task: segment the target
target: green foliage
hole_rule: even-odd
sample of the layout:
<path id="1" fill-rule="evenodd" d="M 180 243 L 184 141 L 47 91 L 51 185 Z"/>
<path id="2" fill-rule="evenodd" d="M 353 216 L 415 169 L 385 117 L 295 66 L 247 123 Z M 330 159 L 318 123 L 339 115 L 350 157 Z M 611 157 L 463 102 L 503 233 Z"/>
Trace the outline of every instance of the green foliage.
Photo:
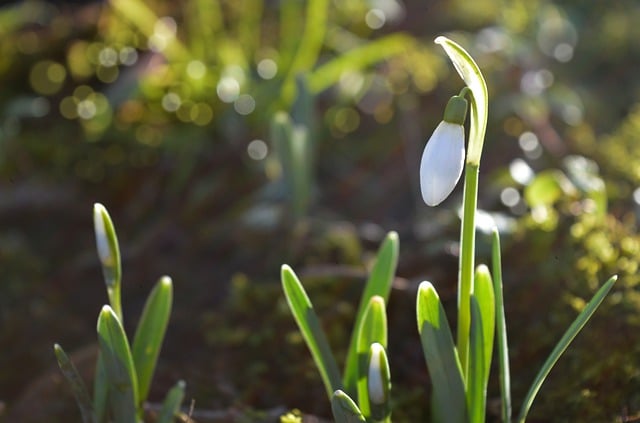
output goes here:
<path id="1" fill-rule="evenodd" d="M 426 362 L 429 369 L 433 388 L 432 403 L 433 420 L 440 422 L 448 421 L 461 423 L 467 421 L 468 415 L 463 374 L 461 365 L 444 309 L 437 293 L 429 282 L 423 282 L 418 291 L 416 310 L 418 327 Z"/>
<path id="2" fill-rule="evenodd" d="M 352 389 L 357 394 L 359 405 L 358 412 L 367 418 L 377 420 L 371 413 L 379 408 L 386 410 L 388 406 L 388 399 L 381 404 L 372 405 L 369 389 L 371 363 L 369 356 L 371 345 L 378 344 L 384 349 L 387 342 L 387 325 L 384 305 L 391 289 L 396 267 L 399 247 L 397 234 L 391 231 L 386 237 L 378 252 L 376 259 L 365 287 L 357 313 L 348 353 L 344 381 L 345 386 L 353 376 Z M 336 419 L 346 419 L 348 415 L 343 415 L 344 408 L 353 409 L 348 404 L 353 401 L 343 390 L 342 382 L 335 360 L 320 324 L 304 288 L 289 266 L 283 265 L 281 277 L 285 298 L 322 377 Z M 388 417 L 388 412 L 382 411 L 384 422 Z"/>
<path id="3" fill-rule="evenodd" d="M 73 364 L 57 343 L 54 347 L 59 366 L 70 384 L 81 412 L 83 422 L 103 422 L 110 421 L 135 423 L 141 421 L 156 363 L 162 344 L 172 305 L 172 280 L 167 277 L 161 278 L 149 295 L 135 333 L 132 349 L 122 324 L 122 313 L 120 296 L 121 288 L 120 255 L 114 226 L 106 209 L 97 203 L 94 207 L 94 222 L 97 248 L 111 304 L 103 306 L 98 318 L 97 331 L 99 348 L 94 383 L 94 397 L 92 402 L 86 388 Z M 168 394 L 160 414 L 160 421 L 171 422 L 184 396 L 184 382 L 179 382 Z"/>

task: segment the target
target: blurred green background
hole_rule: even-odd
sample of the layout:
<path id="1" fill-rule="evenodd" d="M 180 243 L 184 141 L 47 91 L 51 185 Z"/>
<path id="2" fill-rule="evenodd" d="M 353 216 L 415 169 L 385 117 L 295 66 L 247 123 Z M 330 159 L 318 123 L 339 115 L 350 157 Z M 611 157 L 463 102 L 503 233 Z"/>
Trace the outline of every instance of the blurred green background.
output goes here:
<path id="1" fill-rule="evenodd" d="M 99 2 L 29 1 L 2 4 L 0 12 L 0 419 L 11 421 L 68 421 L 77 416 L 72 397 L 55 367 L 52 343 L 61 341 L 90 378 L 96 315 L 106 299 L 95 249 L 91 213 L 93 202 L 103 202 L 114 219 L 123 255 L 123 307 L 129 316 L 139 315 L 146 293 L 161 275 L 171 275 L 175 283 L 175 305 L 155 383 L 159 395 L 182 377 L 198 411 L 218 410 L 223 421 L 254 421 L 294 407 L 326 418 L 329 414 L 320 379 L 287 311 L 277 282 L 281 263 L 292 264 L 308 285 L 335 350 L 345 351 L 360 286 L 373 253 L 388 229 L 399 231 L 401 245 L 398 277 L 390 305 L 390 360 L 398 421 L 424 421 L 428 415 L 428 379 L 414 322 L 415 291 L 420 280 L 430 279 L 449 305 L 455 307 L 459 190 L 438 209 L 426 208 L 419 196 L 417 168 L 425 141 L 440 120 L 446 100 L 461 89 L 462 83 L 432 39 L 444 33 L 468 49 L 483 71 L 489 87 L 490 114 L 480 179 L 480 262 L 488 259 L 487 228 L 495 221 L 504 235 L 505 292 L 516 405 L 548 351 L 597 287 L 612 274 L 620 274 L 620 282 L 542 388 L 530 421 L 639 421 L 640 400 L 640 296 L 638 292 L 640 248 L 637 226 L 640 198 L 640 41 L 640 3 L 634 0 L 603 2 L 531 0 L 424 1 L 416 0 L 115 0 Z M 290 146 L 278 136 L 278 122 L 286 122 L 295 135 Z M 489 398 L 499 398 L 497 384 L 490 387 Z M 497 420 L 497 408 L 489 408 L 489 420 Z"/>

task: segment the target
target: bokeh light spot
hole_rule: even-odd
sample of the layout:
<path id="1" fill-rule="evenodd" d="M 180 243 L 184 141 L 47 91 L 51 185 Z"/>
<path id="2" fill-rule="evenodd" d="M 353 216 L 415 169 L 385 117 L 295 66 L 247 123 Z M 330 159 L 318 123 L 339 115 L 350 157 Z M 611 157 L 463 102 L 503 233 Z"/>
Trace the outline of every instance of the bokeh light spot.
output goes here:
<path id="1" fill-rule="evenodd" d="M 92 100 L 86 99 L 81 101 L 77 105 L 77 109 L 76 114 L 82 119 L 88 120 L 92 118 L 96 115 L 97 108 L 95 103 Z"/>
<path id="2" fill-rule="evenodd" d="M 118 54 L 114 48 L 110 47 L 106 47 L 101 50 L 98 56 L 98 60 L 101 66 L 110 67 L 117 65 L 118 61 Z"/>
<path id="3" fill-rule="evenodd" d="M 508 187 L 503 189 L 500 195 L 500 199 L 503 204 L 508 207 L 513 207 L 517 205 L 520 201 L 521 197 L 519 191 L 512 187 Z"/>
<path id="4" fill-rule="evenodd" d="M 386 21 L 386 17 L 385 12 L 379 9 L 375 8 L 368 11 L 365 16 L 365 22 L 368 27 L 372 29 L 379 29 L 384 26 Z"/>
<path id="5" fill-rule="evenodd" d="M 264 141 L 259 139 L 255 139 L 250 142 L 247 147 L 247 153 L 251 159 L 256 160 L 261 160 L 265 159 L 268 153 L 268 146 Z"/>
<path id="6" fill-rule="evenodd" d="M 131 66 L 136 63 L 138 59 L 138 55 L 137 50 L 132 47 L 126 46 L 121 49 L 118 55 L 120 63 L 127 66 Z"/>
<path id="7" fill-rule="evenodd" d="M 173 112 L 177 111 L 181 104 L 181 99 L 179 95 L 175 93 L 171 92 L 164 95 L 161 102 L 163 109 L 169 112 Z"/>
<path id="8" fill-rule="evenodd" d="M 255 108 L 256 104 L 254 99 L 251 95 L 247 94 L 243 94 L 238 97 L 234 103 L 234 108 L 236 112 L 242 115 L 247 115 L 253 112 Z"/>
<path id="9" fill-rule="evenodd" d="M 191 119 L 196 125 L 200 126 L 204 126 L 211 122 L 213 115 L 213 111 L 209 105 L 205 103 L 197 103 L 191 110 Z"/>
<path id="10" fill-rule="evenodd" d="M 29 77 L 29 80 L 32 87 L 37 93 L 44 95 L 49 95 L 54 94 L 60 90 L 66 77 L 66 69 L 61 64 L 51 61 L 40 61 L 31 70 Z"/>
<path id="11" fill-rule="evenodd" d="M 276 76 L 278 68 L 275 61 L 267 58 L 268 59 L 263 59 L 258 63 L 257 68 L 258 75 L 262 78 L 266 80 L 274 78 Z"/>
<path id="12" fill-rule="evenodd" d="M 206 68 L 205 64 L 201 61 L 197 60 L 194 60 L 189 62 L 186 70 L 189 77 L 193 79 L 200 79 L 204 77 L 206 73 Z"/>
<path id="13" fill-rule="evenodd" d="M 216 89 L 217 94 L 221 101 L 228 103 L 232 103 L 238 98 L 240 90 L 240 84 L 235 78 L 231 77 L 222 77 L 218 83 Z"/>

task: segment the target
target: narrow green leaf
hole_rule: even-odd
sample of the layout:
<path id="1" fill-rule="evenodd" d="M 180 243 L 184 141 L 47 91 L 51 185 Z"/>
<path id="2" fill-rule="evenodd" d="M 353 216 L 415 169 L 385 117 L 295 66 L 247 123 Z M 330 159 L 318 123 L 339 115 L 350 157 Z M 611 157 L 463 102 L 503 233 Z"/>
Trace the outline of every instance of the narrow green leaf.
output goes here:
<path id="1" fill-rule="evenodd" d="M 365 44 L 349 50 L 349 54 L 343 54 L 331 59 L 319 66 L 309 74 L 308 78 L 309 82 L 309 88 L 312 93 L 317 94 L 328 88 L 338 82 L 341 76 L 350 71 L 362 71 L 371 66 L 384 60 L 398 56 L 412 49 L 416 44 L 416 40 L 408 34 L 395 32 L 391 34 L 380 37 Z"/>
<path id="2" fill-rule="evenodd" d="M 135 370 L 129 344 L 121 324 L 111 307 L 105 304 L 99 316 L 97 328 L 100 350 L 102 354 L 109 388 L 109 401 L 113 420 L 119 423 L 137 423 L 137 383 Z"/>
<path id="3" fill-rule="evenodd" d="M 155 368 L 166 330 L 172 306 L 173 291 L 171 278 L 164 276 L 157 282 L 147 300 L 134 337 L 132 353 L 135 368 L 137 373 L 138 389 L 138 406 L 142 405 L 147 398 L 154 373 Z"/>
<path id="4" fill-rule="evenodd" d="M 365 422 L 366 420 L 355 403 L 346 393 L 341 390 L 336 390 L 331 397 L 331 403 L 332 413 L 336 423 L 352 423 Z"/>
<path id="5" fill-rule="evenodd" d="M 387 348 L 387 324 L 384 299 L 379 296 L 373 296 L 365 310 L 358 338 L 357 350 L 358 354 L 358 377 L 357 386 L 359 407 L 364 416 L 368 418 L 371 414 L 369 403 L 368 382 L 370 348 L 372 344 L 377 343 Z"/>
<path id="6" fill-rule="evenodd" d="M 327 22 L 329 6 L 329 0 L 309 0 L 307 6 L 304 29 L 300 38 L 300 42 L 287 73 L 281 92 L 282 98 L 285 105 L 291 105 L 296 93 L 295 79 L 298 74 L 305 73 L 311 70 L 316 63 L 322 47 L 327 27 Z"/>
<path id="7" fill-rule="evenodd" d="M 341 388 L 341 382 L 339 370 L 317 316 L 309 299 L 300 281 L 292 269 L 288 265 L 283 265 L 281 272 L 281 279 L 284 292 L 287 302 L 292 313 L 304 338 L 321 375 L 324 384 L 329 398 L 333 397 L 333 393 Z"/>
<path id="8" fill-rule="evenodd" d="M 495 298 L 492 279 L 488 268 L 484 265 L 481 265 L 477 268 L 474 280 L 474 289 L 473 296 L 477 301 L 482 322 L 483 345 L 484 349 L 483 355 L 484 359 L 484 363 L 483 367 L 485 371 L 482 377 L 484 389 L 486 390 L 492 358 L 494 344 L 495 326 Z"/>
<path id="9" fill-rule="evenodd" d="M 97 356 L 93 388 L 93 404 L 97 421 L 100 423 L 105 422 L 107 417 L 108 397 L 108 388 L 109 388 L 106 371 L 102 355 L 99 350 Z"/>
<path id="10" fill-rule="evenodd" d="M 469 423 L 481 423 L 485 421 L 486 398 L 486 385 L 484 382 L 484 375 L 488 374 L 488 370 L 485 366 L 485 349 L 486 341 L 484 337 L 483 328 L 484 324 L 483 317 L 477 297 L 471 296 L 471 317 L 469 359 L 469 370 L 467 378 L 467 404 L 469 411 Z"/>
<path id="11" fill-rule="evenodd" d="M 518 418 L 518 422 L 524 422 L 532 404 L 542 384 L 559 358 L 597 309 L 608 293 L 617 279 L 617 276 L 613 276 L 600 288 L 567 330 L 553 350 L 550 355 L 541 368 L 533 382 L 525 398 L 520 414 Z"/>
<path id="12" fill-rule="evenodd" d="M 467 402 L 469 409 L 470 422 L 481 423 L 485 421 L 486 407 L 486 395 L 492 357 L 495 325 L 495 301 L 491 276 L 488 268 L 484 265 L 480 265 L 476 270 L 474 281 L 474 287 L 471 299 L 470 355 L 469 360 L 469 373 L 467 381 Z"/>
<path id="13" fill-rule="evenodd" d="M 294 215 L 299 218 L 305 214 L 310 201 L 312 168 L 311 163 L 311 148 L 309 138 L 309 132 L 308 128 L 302 125 L 294 126 L 289 140 L 290 144 L 292 171 L 292 203 Z"/>
<path id="14" fill-rule="evenodd" d="M 77 403 L 80 410 L 82 421 L 84 423 L 96 423 L 96 418 L 88 391 L 77 369 L 59 344 L 54 344 L 54 350 L 60 369 L 70 385 Z"/>
<path id="15" fill-rule="evenodd" d="M 494 286 L 496 317 L 497 346 L 500 374 L 500 382 L 502 403 L 501 407 L 502 421 L 506 423 L 511 422 L 512 410 L 510 380 L 510 373 L 506 322 L 504 306 L 501 255 L 499 233 L 496 227 L 493 231 L 492 254 L 492 265 Z"/>
<path id="16" fill-rule="evenodd" d="M 469 139 L 467 155 L 467 163 L 479 165 L 485 136 L 488 112 L 488 90 L 483 76 L 479 68 L 467 51 L 458 44 L 444 36 L 440 36 L 435 39 L 435 43 L 441 45 L 449 57 L 458 73 L 470 90 L 472 94 L 470 104 L 470 120 Z"/>
<path id="17" fill-rule="evenodd" d="M 422 282 L 418 290 L 416 311 L 418 328 L 427 365 L 431 379 L 433 392 L 432 401 L 433 420 L 438 423 L 462 423 L 467 421 L 467 410 L 465 392 L 461 366 L 444 310 L 437 293 L 430 282 Z"/>
<path id="18" fill-rule="evenodd" d="M 380 296 L 387 303 L 397 266 L 399 250 L 399 240 L 397 232 L 391 231 L 387 235 L 379 249 L 371 273 L 367 282 L 356 314 L 356 318 L 350 341 L 345 368 L 344 379 L 343 379 L 346 392 L 354 396 L 357 390 L 358 370 L 358 353 L 357 342 L 365 310 L 373 296 Z"/>
<path id="19" fill-rule="evenodd" d="M 176 383 L 171 389 L 166 396 L 158 416 L 156 423 L 172 423 L 175 421 L 175 417 L 178 413 L 180 406 L 184 398 L 186 383 L 181 380 Z"/>
<path id="20" fill-rule="evenodd" d="M 116 233 L 113 223 L 105 207 L 101 204 L 95 202 L 93 212 L 93 217 L 97 251 L 101 264 L 109 298 L 110 304 L 121 322 L 123 318 L 121 304 L 121 262 L 120 255 Z"/>

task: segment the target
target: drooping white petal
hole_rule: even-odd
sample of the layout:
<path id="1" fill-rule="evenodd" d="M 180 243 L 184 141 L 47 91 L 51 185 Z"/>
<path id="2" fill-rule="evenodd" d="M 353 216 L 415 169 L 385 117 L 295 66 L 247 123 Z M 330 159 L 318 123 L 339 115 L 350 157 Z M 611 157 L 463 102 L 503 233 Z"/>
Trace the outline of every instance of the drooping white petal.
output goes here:
<path id="1" fill-rule="evenodd" d="M 420 182 L 423 199 L 428 206 L 436 206 L 446 199 L 454 189 L 462 173 L 465 153 L 464 148 L 464 128 L 460 125 L 442 121 L 437 127 L 427 143 L 422 156 L 420 167 Z"/>

